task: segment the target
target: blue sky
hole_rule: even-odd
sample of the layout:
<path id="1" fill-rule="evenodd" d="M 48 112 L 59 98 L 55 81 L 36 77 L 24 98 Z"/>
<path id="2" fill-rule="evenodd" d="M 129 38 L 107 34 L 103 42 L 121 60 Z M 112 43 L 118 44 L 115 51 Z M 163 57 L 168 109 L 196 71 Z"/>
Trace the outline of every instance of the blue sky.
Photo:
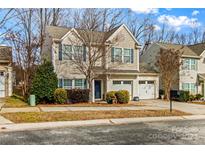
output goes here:
<path id="1" fill-rule="evenodd" d="M 157 29 L 161 29 L 159 28 L 164 24 L 165 24 L 171 28 L 175 29 L 178 33 L 183 32 L 187 33 L 193 28 L 199 28 L 203 30 L 205 30 L 205 9 L 201 9 L 193 8 L 195 9 L 188 8 L 184 8 L 162 9 L 149 9 L 131 8 L 132 11 L 136 13 L 137 16 L 142 17 L 149 15 L 151 15 L 153 19 Z"/>

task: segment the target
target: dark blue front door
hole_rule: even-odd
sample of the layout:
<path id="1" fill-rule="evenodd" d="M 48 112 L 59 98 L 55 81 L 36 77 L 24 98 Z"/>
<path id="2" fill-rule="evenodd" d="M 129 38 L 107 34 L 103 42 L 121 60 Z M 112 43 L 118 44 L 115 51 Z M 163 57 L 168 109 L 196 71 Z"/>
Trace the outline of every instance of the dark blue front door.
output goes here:
<path id="1" fill-rule="evenodd" d="M 95 99 L 101 99 L 101 80 L 95 80 Z"/>

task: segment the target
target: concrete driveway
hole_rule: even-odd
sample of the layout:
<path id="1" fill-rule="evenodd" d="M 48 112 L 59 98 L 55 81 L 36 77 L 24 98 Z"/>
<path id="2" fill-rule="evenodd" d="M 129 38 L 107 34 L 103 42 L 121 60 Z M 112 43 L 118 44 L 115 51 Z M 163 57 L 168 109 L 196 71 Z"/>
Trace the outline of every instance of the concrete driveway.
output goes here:
<path id="1" fill-rule="evenodd" d="M 3 106 L 4 105 L 4 101 L 0 98 L 0 111 Z"/>
<path id="2" fill-rule="evenodd" d="M 173 109 L 174 109 L 182 111 L 189 113 L 198 115 L 202 115 L 205 114 L 205 105 L 194 104 L 183 102 L 174 102 L 173 100 Z M 157 107 L 167 109 L 169 109 L 170 105 L 170 103 L 169 102 L 158 99 L 156 100 L 142 100 L 143 104 L 150 107 Z"/>

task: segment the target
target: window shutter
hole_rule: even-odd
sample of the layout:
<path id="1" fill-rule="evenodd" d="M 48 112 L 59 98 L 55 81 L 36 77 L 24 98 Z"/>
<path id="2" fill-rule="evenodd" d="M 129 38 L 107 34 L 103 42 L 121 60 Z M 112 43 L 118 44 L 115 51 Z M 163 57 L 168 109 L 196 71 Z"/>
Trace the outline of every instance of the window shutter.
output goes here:
<path id="1" fill-rule="evenodd" d="M 59 47 L 59 59 L 61 62 L 62 58 L 62 44 L 60 42 Z"/>
<path id="2" fill-rule="evenodd" d="M 135 62 L 134 61 L 134 53 L 132 48 L 131 50 L 131 63 Z"/>
<path id="3" fill-rule="evenodd" d="M 63 79 L 59 79 L 58 82 L 59 89 L 60 88 L 64 87 L 63 86 Z"/>
<path id="4" fill-rule="evenodd" d="M 86 46 L 84 44 L 83 49 L 83 61 L 86 62 Z"/>
<path id="5" fill-rule="evenodd" d="M 114 47 L 112 47 L 111 51 L 112 49 L 111 54 L 111 62 L 114 62 Z"/>
<path id="6" fill-rule="evenodd" d="M 88 80 L 84 79 L 84 89 L 87 89 L 87 81 Z"/>

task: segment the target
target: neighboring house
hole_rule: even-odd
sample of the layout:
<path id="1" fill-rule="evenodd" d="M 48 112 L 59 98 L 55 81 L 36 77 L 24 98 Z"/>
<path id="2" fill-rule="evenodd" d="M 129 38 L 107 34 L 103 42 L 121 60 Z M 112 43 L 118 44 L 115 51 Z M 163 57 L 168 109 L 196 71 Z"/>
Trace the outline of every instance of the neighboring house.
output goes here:
<path id="1" fill-rule="evenodd" d="M 204 85 L 205 77 L 205 44 L 199 44 L 187 46 L 185 46 L 174 44 L 164 43 L 156 42 L 158 43 L 153 43 L 147 47 L 145 48 L 147 49 L 142 52 L 141 59 L 140 57 L 141 62 L 145 63 L 151 68 L 157 71 L 157 69 L 155 65 L 156 63 L 156 56 L 159 55 L 160 49 L 161 48 L 168 49 L 172 49 L 179 50 L 183 53 L 181 57 L 182 63 L 182 67 L 181 65 L 180 70 L 177 77 L 177 83 L 175 84 L 174 85 L 172 90 L 176 91 L 183 90 L 188 91 L 192 94 L 200 94 L 205 95 Z M 160 80 L 160 89 L 162 89 L 161 78 Z"/>
<path id="2" fill-rule="evenodd" d="M 12 48 L 7 46 L 0 46 L 0 97 L 2 97 L 11 96 L 12 94 L 12 66 L 11 68 L 12 62 Z"/>
<path id="3" fill-rule="evenodd" d="M 125 25 L 120 26 L 115 28 L 108 32 L 88 31 L 89 35 L 93 35 L 93 44 L 104 43 L 113 46 L 107 50 L 108 56 L 107 56 L 98 61 L 98 65 L 96 67 L 96 73 L 98 76 L 93 82 L 93 92 L 94 96 L 93 101 L 98 100 L 104 100 L 106 92 L 116 90 L 128 90 L 130 93 L 130 100 L 137 96 L 141 99 L 151 99 L 158 98 L 158 87 L 159 83 L 158 78 L 158 74 L 155 72 L 147 72 L 146 68 L 143 68 L 140 72 L 139 59 L 139 51 L 141 47 L 133 35 Z M 84 61 L 87 62 L 86 51 L 88 48 L 81 41 L 81 45 L 77 44 L 73 44 L 79 37 L 83 37 L 81 29 L 60 27 L 54 26 L 50 26 L 46 27 L 45 42 L 43 46 L 43 50 L 42 54 L 44 58 L 52 61 L 54 68 L 59 80 L 59 87 L 62 87 L 66 89 L 81 88 L 87 88 L 86 80 L 84 75 L 77 70 L 72 67 L 69 59 L 66 55 L 61 53 L 76 52 L 76 45 L 81 52 L 83 49 Z M 120 38 L 117 43 L 113 43 L 120 34 Z M 103 60 L 107 61 L 106 65 L 102 65 Z M 115 61 L 119 60 L 122 62 L 120 64 Z"/>

